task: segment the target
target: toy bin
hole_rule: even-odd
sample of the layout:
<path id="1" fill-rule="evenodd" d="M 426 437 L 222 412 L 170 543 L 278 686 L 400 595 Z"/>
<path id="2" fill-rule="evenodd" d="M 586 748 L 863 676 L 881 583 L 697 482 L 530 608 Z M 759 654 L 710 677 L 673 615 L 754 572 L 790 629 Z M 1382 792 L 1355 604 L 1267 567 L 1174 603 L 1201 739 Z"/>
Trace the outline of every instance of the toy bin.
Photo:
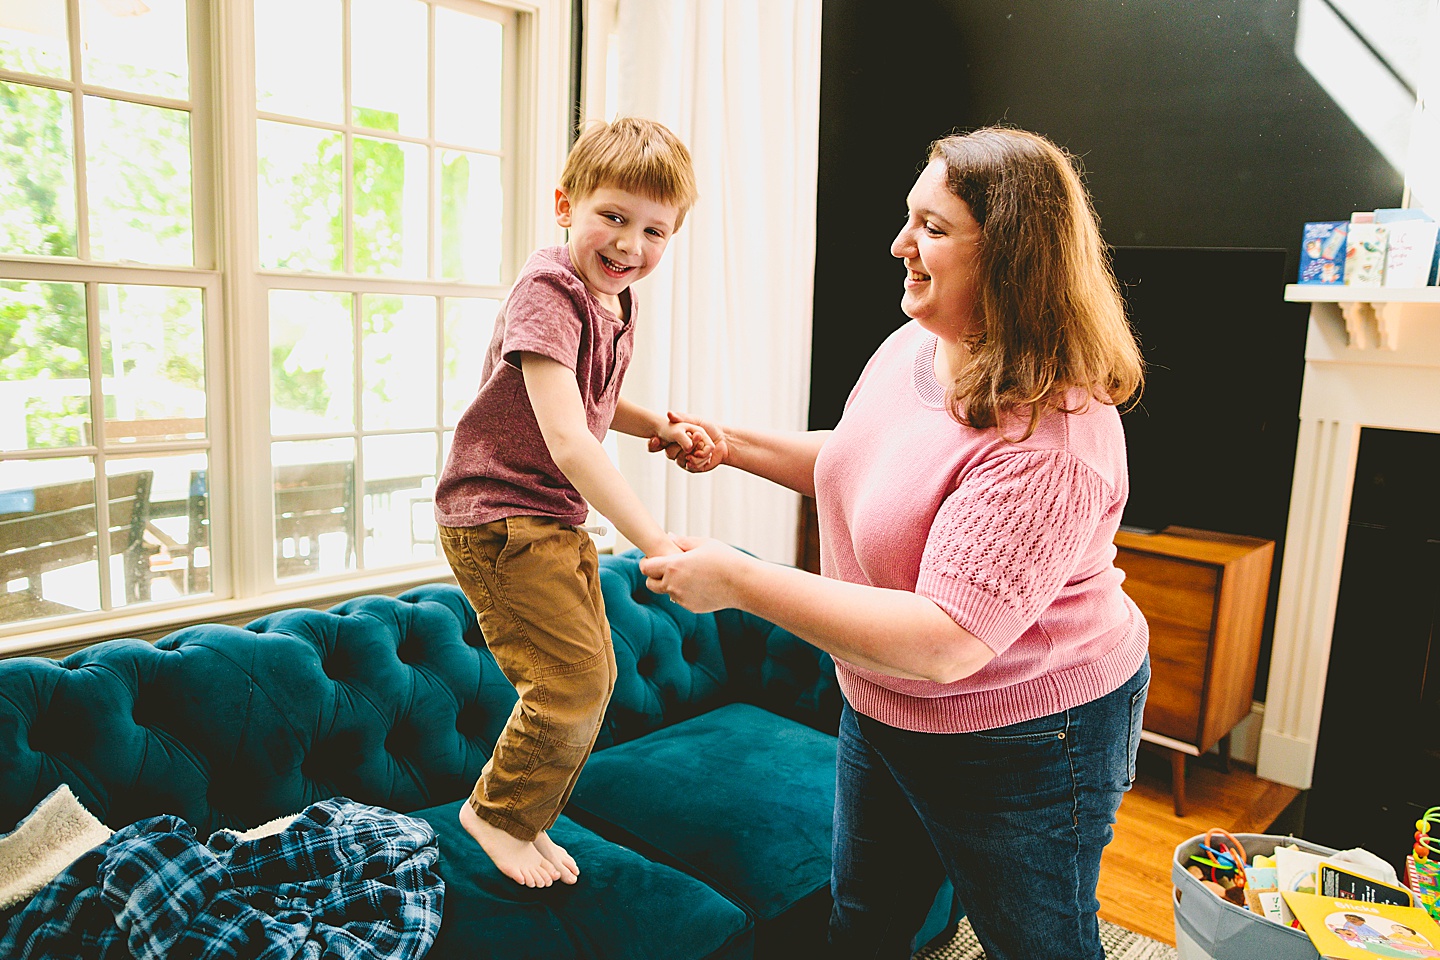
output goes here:
<path id="1" fill-rule="evenodd" d="M 1319 955 L 1307 934 L 1300 930 L 1275 923 L 1219 897 L 1204 887 L 1186 869 L 1192 855 L 1200 853 L 1200 847 L 1205 838 L 1203 834 L 1191 838 L 1177 846 L 1172 863 L 1173 901 L 1177 953 L 1180 960 L 1318 960 Z M 1271 855 L 1276 847 L 1294 844 L 1301 850 L 1327 855 L 1335 854 L 1336 850 L 1287 836 L 1242 833 L 1234 836 L 1244 846 L 1247 862 L 1257 855 Z"/>

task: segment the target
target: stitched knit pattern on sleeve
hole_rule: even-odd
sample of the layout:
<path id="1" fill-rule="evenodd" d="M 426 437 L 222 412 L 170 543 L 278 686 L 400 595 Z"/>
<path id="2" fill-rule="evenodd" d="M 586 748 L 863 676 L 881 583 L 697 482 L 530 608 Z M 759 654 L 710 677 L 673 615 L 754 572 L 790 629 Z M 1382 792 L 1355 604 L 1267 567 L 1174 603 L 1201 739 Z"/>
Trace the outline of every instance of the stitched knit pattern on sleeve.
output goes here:
<path id="1" fill-rule="evenodd" d="M 621 294 L 622 303 L 628 300 L 628 319 L 623 322 L 600 304 L 575 271 L 564 245 L 540 249 L 530 257 L 498 313 L 476 396 L 457 424 L 447 461 L 437 484 L 434 512 L 439 523 L 451 527 L 474 526 L 511 516 L 543 516 L 583 525 L 589 508 L 549 455 L 530 402 L 520 367 L 520 353 L 540 354 L 574 370 L 591 432 L 601 441 L 610 427 L 632 351 L 637 304 L 631 289 Z"/>
<path id="2" fill-rule="evenodd" d="M 899 679 L 836 660 L 841 687 L 855 710 L 893 726 L 928 732 L 964 732 L 992 728 L 1055 713 L 1107 694 L 1131 677 L 1144 658 L 1149 638 L 1144 618 L 1121 589 L 1124 573 L 1114 566 L 1114 538 L 1128 491 L 1123 432 L 1115 408 L 1093 401 L 1082 414 L 1048 413 L 1030 439 L 1017 443 L 1006 442 L 994 429 L 976 430 L 955 422 L 945 409 L 943 391 L 933 376 L 935 339 L 912 321 L 887 339 L 867 366 L 815 467 L 823 574 L 851 582 L 913 591 L 932 600 L 997 654 L 990 664 L 966 680 L 945 684 Z"/>

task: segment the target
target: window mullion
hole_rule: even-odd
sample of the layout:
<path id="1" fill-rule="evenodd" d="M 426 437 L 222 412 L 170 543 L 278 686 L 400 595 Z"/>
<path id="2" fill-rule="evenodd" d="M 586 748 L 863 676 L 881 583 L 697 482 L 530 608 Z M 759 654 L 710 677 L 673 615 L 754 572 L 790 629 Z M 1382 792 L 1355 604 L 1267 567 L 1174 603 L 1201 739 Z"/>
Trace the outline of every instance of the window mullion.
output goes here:
<path id="1" fill-rule="evenodd" d="M 207 39 L 212 36 L 211 11 L 209 2 L 187 4 L 188 62 L 191 81 L 189 106 L 192 177 L 191 176 L 194 260 L 195 266 L 213 269 L 218 268 L 219 226 L 217 206 L 218 191 L 216 103 L 218 99 L 215 88 L 219 72 L 211 67 L 212 56 Z M 207 334 L 213 334 L 215 326 L 207 323 Z"/>
<path id="2" fill-rule="evenodd" d="M 71 62 L 70 89 L 73 131 L 72 135 L 75 173 L 76 207 L 76 229 L 77 253 L 80 260 L 84 261 L 90 259 L 89 211 L 85 156 L 84 117 L 84 101 L 81 71 L 82 54 L 79 0 L 68 0 L 67 5 L 69 52 Z"/>
<path id="3" fill-rule="evenodd" d="M 90 379 L 90 416 L 93 444 L 96 449 L 93 462 L 95 472 L 96 540 L 96 558 L 99 577 L 100 606 L 103 611 L 113 609 L 113 586 L 111 582 L 109 555 L 111 543 L 110 535 L 107 457 L 104 439 L 106 414 L 104 403 L 104 367 L 99 319 L 99 282 L 91 281 L 84 284 L 87 340 Z"/>
<path id="4" fill-rule="evenodd" d="M 353 76 L 352 57 L 352 0 L 342 0 L 342 79 L 343 103 L 342 126 L 343 130 L 342 195 L 342 237 L 344 273 L 355 274 L 354 227 L 354 205 L 353 184 L 354 176 L 353 99 L 352 82 Z"/>
<path id="5" fill-rule="evenodd" d="M 210 486 L 213 531 L 212 560 L 217 592 L 228 582 L 232 596 L 249 597 L 263 593 L 273 582 L 273 519 L 270 476 L 268 339 L 266 289 L 258 276 L 258 200 L 255 115 L 254 14 L 250 0 L 219 0 L 216 36 L 226 38 L 219 46 L 219 81 L 216 100 L 220 122 L 220 155 L 227 159 L 220 168 L 221 258 L 224 269 L 224 344 L 229 357 L 227 392 L 229 443 L 213 460 L 217 476 Z"/>
<path id="6" fill-rule="evenodd" d="M 354 547 L 357 569 L 365 569 L 364 490 L 364 446 L 365 426 L 363 409 L 364 389 L 363 296 L 357 292 L 352 296 L 353 348 L 352 357 L 352 397 L 354 450 L 354 500 L 350 508 L 356 511 L 353 526 L 356 535 Z"/>
<path id="7" fill-rule="evenodd" d="M 440 152 L 436 145 L 437 134 L 435 101 L 436 91 L 436 62 L 437 54 L 435 42 L 436 14 L 434 5 L 430 3 L 427 7 L 427 119 L 426 130 L 428 141 L 427 153 L 428 185 L 427 208 L 427 276 L 433 279 L 441 277 L 441 270 L 437 261 L 438 251 L 437 239 L 441 220 L 438 210 L 439 184 L 441 173 L 439 160 Z"/>

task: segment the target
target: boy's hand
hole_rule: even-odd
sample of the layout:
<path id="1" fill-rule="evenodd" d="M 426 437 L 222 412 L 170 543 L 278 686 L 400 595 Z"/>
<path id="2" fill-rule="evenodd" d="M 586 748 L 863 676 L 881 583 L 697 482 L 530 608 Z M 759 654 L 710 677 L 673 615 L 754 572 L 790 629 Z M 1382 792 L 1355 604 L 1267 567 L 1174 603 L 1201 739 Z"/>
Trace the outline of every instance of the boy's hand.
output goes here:
<path id="1" fill-rule="evenodd" d="M 701 473 L 711 470 L 725 462 L 728 456 L 728 445 L 723 430 L 716 424 L 683 413 L 667 412 L 670 427 L 650 439 L 648 446 L 650 452 L 663 452 L 679 466 L 689 472 Z"/>
<path id="2" fill-rule="evenodd" d="M 674 601 L 694 612 L 701 613 L 737 606 L 738 598 L 734 585 L 738 573 L 748 565 L 758 562 L 739 551 L 716 540 L 678 536 L 673 539 L 683 553 L 679 556 L 647 558 L 640 562 L 640 570 L 647 578 L 646 587 L 653 592 L 669 594 Z"/>
<path id="3" fill-rule="evenodd" d="M 707 464 L 713 455 L 715 444 L 704 428 L 694 423 L 676 419 L 675 415 L 669 414 L 669 422 L 658 430 L 656 436 L 651 438 L 650 447 L 652 451 L 658 450 L 662 445 L 668 450 L 673 447 L 678 450 L 677 457 L 683 457 L 685 461 L 697 464 Z"/>

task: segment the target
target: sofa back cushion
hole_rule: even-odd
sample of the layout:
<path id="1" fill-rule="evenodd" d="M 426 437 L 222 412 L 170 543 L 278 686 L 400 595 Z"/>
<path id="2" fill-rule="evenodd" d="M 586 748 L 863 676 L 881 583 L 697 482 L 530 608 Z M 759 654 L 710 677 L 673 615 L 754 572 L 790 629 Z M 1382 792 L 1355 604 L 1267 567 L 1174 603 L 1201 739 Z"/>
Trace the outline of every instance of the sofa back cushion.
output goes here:
<path id="1" fill-rule="evenodd" d="M 750 703 L 833 734 L 838 727 L 840 695 L 830 657 L 772 622 L 734 609 L 695 615 L 664 596 L 649 592 L 638 564 L 643 554 L 633 551 L 601 558 L 600 577 L 617 660 L 618 679 L 596 748 L 627 741 L 732 702 Z"/>
<path id="2" fill-rule="evenodd" d="M 136 640 L 104 641 L 57 662 L 41 658 L 0 659 L 0 833 L 8 830 L 61 783 L 67 783 L 88 809 L 113 829 L 159 813 L 180 816 L 201 831 L 251 827 L 336 795 L 406 813 L 468 796 L 517 697 L 492 660 L 462 592 L 453 584 L 432 584 L 392 598 L 366 595 L 323 612 L 298 608 L 263 617 L 243 628 L 210 624 L 187 627 L 151 644 Z M 840 696 L 829 657 L 768 621 L 733 610 L 698 616 L 645 588 L 637 552 L 600 558 L 600 574 L 617 657 L 618 681 L 596 749 L 623 742 L 731 702 L 747 702 L 834 733 Z"/>
<path id="3" fill-rule="evenodd" d="M 292 609 L 240 628 L 216 625 L 191 626 L 152 644 L 134 640 L 104 641 L 58 662 L 37 657 L 0 661 L 0 830 L 7 830 L 60 783 L 67 783 L 91 812 L 113 828 L 164 812 L 182 817 L 205 835 L 219 827 L 246 828 L 336 795 L 407 812 L 468 794 L 516 697 L 489 657 L 467 604 L 454 587 L 432 586 L 395 598 L 373 596 L 354 599 L 328 612 Z"/>

